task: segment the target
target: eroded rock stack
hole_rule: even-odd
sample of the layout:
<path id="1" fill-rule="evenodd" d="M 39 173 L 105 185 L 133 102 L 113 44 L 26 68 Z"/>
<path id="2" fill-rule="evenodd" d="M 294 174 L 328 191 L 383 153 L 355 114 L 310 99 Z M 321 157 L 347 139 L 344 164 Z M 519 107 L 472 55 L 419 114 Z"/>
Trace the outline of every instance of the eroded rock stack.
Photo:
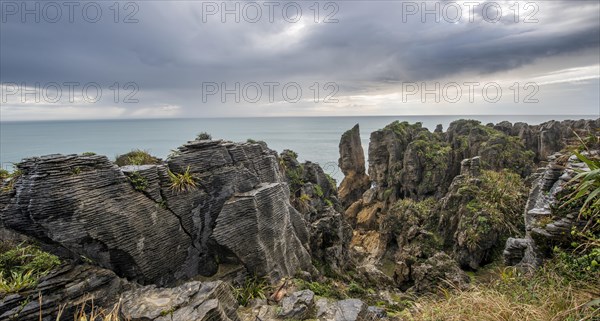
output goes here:
<path id="1" fill-rule="evenodd" d="M 371 183 L 369 178 L 365 172 L 365 164 L 364 153 L 361 142 L 359 125 L 357 123 L 353 128 L 345 132 L 342 136 L 339 145 L 339 151 L 340 157 L 338 163 L 339 168 L 343 171 L 344 177 L 339 187 L 338 194 L 343 207 L 346 208 L 361 198 L 363 193 L 371 187 Z"/>

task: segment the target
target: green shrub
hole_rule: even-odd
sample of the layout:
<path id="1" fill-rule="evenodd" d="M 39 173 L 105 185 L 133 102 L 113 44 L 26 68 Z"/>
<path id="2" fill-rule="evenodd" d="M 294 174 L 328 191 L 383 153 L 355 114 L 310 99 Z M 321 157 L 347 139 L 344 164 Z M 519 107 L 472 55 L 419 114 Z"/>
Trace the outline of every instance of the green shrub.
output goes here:
<path id="1" fill-rule="evenodd" d="M 300 290 L 308 289 L 309 290 L 316 294 L 315 295 L 327 298 L 342 299 L 346 299 L 347 295 L 340 289 L 328 279 L 324 282 L 309 282 L 302 280 L 296 280 L 295 282 Z"/>
<path id="2" fill-rule="evenodd" d="M 315 193 L 318 197 L 322 198 L 324 195 L 323 191 L 320 185 L 314 185 L 314 189 Z"/>
<path id="3" fill-rule="evenodd" d="M 158 158 L 150 155 L 148 151 L 136 149 L 126 154 L 117 156 L 115 162 L 118 166 L 137 165 L 146 165 L 161 164 L 161 160 Z"/>
<path id="4" fill-rule="evenodd" d="M 4 169 L 0 169 L 0 180 L 2 180 L 6 179 L 10 177 L 10 172 Z"/>
<path id="5" fill-rule="evenodd" d="M 365 295 L 367 294 L 367 290 L 362 287 L 362 286 L 355 282 L 351 282 L 348 287 L 348 293 L 352 296 L 360 297 Z"/>
<path id="6" fill-rule="evenodd" d="M 490 232 L 486 230 L 492 227 L 504 235 L 518 235 L 523 229 L 522 211 L 526 204 L 528 190 L 523 181 L 519 175 L 509 170 L 504 170 L 499 172 L 493 171 L 482 171 L 481 178 L 481 183 L 476 189 L 471 186 L 466 186 L 458 191 L 465 196 L 471 194 L 472 200 L 465 206 L 473 216 L 473 229 L 474 242 L 477 243 L 479 234 Z"/>
<path id="7" fill-rule="evenodd" d="M 72 175 L 78 175 L 80 174 L 82 170 L 81 171 L 81 167 L 77 166 L 71 169 Z"/>
<path id="8" fill-rule="evenodd" d="M 264 145 L 266 144 L 264 141 L 251 139 L 247 139 L 247 143 L 253 144 L 257 144 Z"/>
<path id="9" fill-rule="evenodd" d="M 330 175 L 329 174 L 325 174 L 326 177 L 329 183 L 332 190 L 337 190 L 337 183 L 334 178 Z"/>
<path id="10" fill-rule="evenodd" d="M 198 140 L 211 140 L 212 138 L 212 136 L 206 132 L 202 132 L 198 134 L 196 138 Z"/>
<path id="11" fill-rule="evenodd" d="M 565 205 L 567 205 L 580 199 L 585 199 L 585 201 L 581 207 L 580 214 L 586 217 L 597 216 L 600 211 L 600 160 L 594 159 L 590 159 L 583 155 L 575 151 L 576 156 L 589 167 L 590 171 L 581 171 L 578 175 L 573 178 L 572 182 L 576 184 L 574 192 L 569 195 Z"/>
<path id="12" fill-rule="evenodd" d="M 307 203 L 311 201 L 310 195 L 309 197 L 307 194 L 303 194 L 299 197 L 299 201 L 303 203 Z"/>
<path id="13" fill-rule="evenodd" d="M 92 152 L 84 152 L 80 155 L 85 156 L 93 156 L 97 154 L 93 152 Z"/>
<path id="14" fill-rule="evenodd" d="M 195 176 L 190 173 L 190 167 L 189 165 L 184 173 L 174 173 L 170 170 L 168 170 L 168 174 L 171 181 L 170 189 L 176 192 L 188 192 L 197 189 L 197 185 Z"/>
<path id="15" fill-rule="evenodd" d="M 305 183 L 302 176 L 303 176 L 303 169 L 302 165 L 294 169 L 287 169 L 286 172 L 286 176 L 290 184 L 290 190 L 292 194 L 296 194 Z"/>
<path id="16" fill-rule="evenodd" d="M 24 290 L 32 288 L 37 284 L 38 278 L 33 275 L 33 271 L 31 270 L 26 272 L 20 271 L 13 271 L 8 275 L 4 275 L 4 273 L 0 271 L 0 293 L 17 293 Z"/>
<path id="17" fill-rule="evenodd" d="M 4 184 L 4 185 L 1 190 L 3 192 L 7 193 L 12 191 L 16 182 L 22 175 L 22 171 L 18 169 L 15 169 L 12 173 L 8 173 L 8 171 L 4 170 L 3 171 L 5 172 L 0 174 L 1 175 L 5 177 L 0 180 L 0 184 Z M 6 183 L 2 182 L 4 180 L 9 180 Z"/>

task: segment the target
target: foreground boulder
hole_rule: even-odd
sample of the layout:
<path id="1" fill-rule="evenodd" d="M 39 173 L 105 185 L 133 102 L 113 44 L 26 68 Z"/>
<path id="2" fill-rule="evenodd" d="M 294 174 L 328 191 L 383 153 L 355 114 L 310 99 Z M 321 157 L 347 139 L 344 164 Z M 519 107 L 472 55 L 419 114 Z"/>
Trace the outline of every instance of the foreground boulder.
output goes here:
<path id="1" fill-rule="evenodd" d="M 258 320 L 265 321 L 313 320 L 322 321 L 365 321 L 388 320 L 387 316 L 384 310 L 373 306 L 369 306 L 364 301 L 357 299 L 332 300 L 325 298 L 317 298 L 313 292 L 309 290 L 303 290 L 292 293 L 281 301 L 281 305 L 269 305 L 257 304 L 254 308 L 242 310 L 240 314 L 243 321 L 254 321 Z"/>
<path id="2" fill-rule="evenodd" d="M 126 292 L 121 295 L 121 315 L 125 320 L 138 321 L 158 321 L 181 320 L 210 321 L 239 321 L 236 310 L 237 303 L 229 285 L 220 281 L 213 282 L 189 282 L 174 288 L 157 288 L 152 285 Z"/>

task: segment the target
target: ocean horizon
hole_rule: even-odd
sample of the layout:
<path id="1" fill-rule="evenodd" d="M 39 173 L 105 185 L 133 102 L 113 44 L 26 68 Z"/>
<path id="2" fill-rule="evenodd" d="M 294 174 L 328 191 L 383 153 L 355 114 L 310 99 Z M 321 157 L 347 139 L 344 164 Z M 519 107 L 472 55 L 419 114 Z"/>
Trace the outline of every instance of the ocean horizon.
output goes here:
<path id="1" fill-rule="evenodd" d="M 198 118 L 76 120 L 28 121 L 10 121 L 0 122 L 0 162 L 3 169 L 8 169 L 25 158 L 53 154 L 76 154 L 88 152 L 104 155 L 113 160 L 117 155 L 126 153 L 134 149 L 146 150 L 158 157 L 165 159 L 171 151 L 186 142 L 195 138 L 198 133 L 206 132 L 212 135 L 213 139 L 222 139 L 237 142 L 243 142 L 249 139 L 265 141 L 271 149 L 281 152 L 286 149 L 291 149 L 298 153 L 300 161 L 310 161 L 320 164 L 326 172 L 334 177 L 339 183 L 344 176 L 337 167 L 338 156 L 338 146 L 341 135 L 356 124 L 360 124 L 361 138 L 366 157 L 368 148 L 370 133 L 394 121 L 420 122 L 432 132 L 439 123 L 446 129 L 451 122 L 460 119 L 476 119 L 484 124 L 504 121 L 538 124 L 551 120 L 582 119 L 597 119 L 599 115 L 471 115 L 431 116 L 339 116 L 220 118 Z"/>

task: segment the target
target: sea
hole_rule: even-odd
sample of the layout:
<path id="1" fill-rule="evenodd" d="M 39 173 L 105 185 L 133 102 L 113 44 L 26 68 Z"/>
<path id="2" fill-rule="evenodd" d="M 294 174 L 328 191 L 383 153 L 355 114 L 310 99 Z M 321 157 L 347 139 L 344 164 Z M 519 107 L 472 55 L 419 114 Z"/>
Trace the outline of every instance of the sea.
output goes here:
<path id="1" fill-rule="evenodd" d="M 58 121 L 40 121 L 0 122 L 0 161 L 2 168 L 9 170 L 24 158 L 52 154 L 76 154 L 88 152 L 105 155 L 112 159 L 133 149 L 146 150 L 154 155 L 164 159 L 171 151 L 186 142 L 195 138 L 198 133 L 206 132 L 212 135 L 213 139 L 222 139 L 235 142 L 244 142 L 249 139 L 265 141 L 270 148 L 280 152 L 287 148 L 297 152 L 301 161 L 309 160 L 320 165 L 339 182 L 343 179 L 343 175 L 337 166 L 339 154 L 338 147 L 341 135 L 356 124 L 359 123 L 363 149 L 367 154 L 370 133 L 394 121 L 420 122 L 430 130 L 434 130 L 437 124 L 441 124 L 445 130 L 451 122 L 458 119 L 476 119 L 484 124 L 505 121 L 537 124 L 551 120 L 580 119 L 597 119 L 599 115 L 582 115 L 482 116 L 382 116 L 360 117 L 287 117 L 164 119 Z"/>

